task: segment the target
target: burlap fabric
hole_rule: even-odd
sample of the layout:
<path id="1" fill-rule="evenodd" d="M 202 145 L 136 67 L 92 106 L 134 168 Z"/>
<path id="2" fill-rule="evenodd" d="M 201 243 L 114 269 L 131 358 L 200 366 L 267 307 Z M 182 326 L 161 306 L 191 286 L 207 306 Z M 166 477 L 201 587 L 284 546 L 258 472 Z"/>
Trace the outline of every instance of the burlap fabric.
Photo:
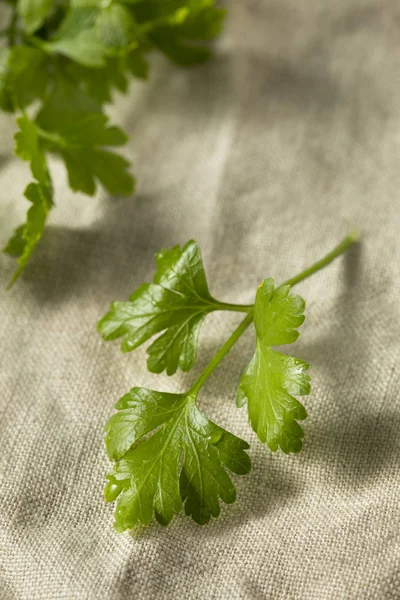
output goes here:
<path id="1" fill-rule="evenodd" d="M 148 599 L 388 600 L 400 598 L 400 369 L 399 365 L 400 93 L 400 5 L 394 1 L 256 0 L 230 3 L 230 17 L 214 60 L 204 67 L 185 72 L 156 59 L 149 84 L 134 83 L 130 97 L 119 99 L 113 116 L 132 136 L 126 152 L 133 159 L 139 180 L 136 196 L 126 199 L 73 195 L 68 188 L 61 163 L 52 163 L 57 203 L 41 245 L 24 276 L 10 292 L 3 291 L 14 267 L 9 257 L 1 256 L 0 387 L 1 417 L 1 598 L 5 600 Z M 253 334 L 249 330 L 209 380 L 201 395 L 201 406 L 211 418 L 251 443 L 252 474 L 236 479 L 238 502 L 223 509 L 221 518 L 202 528 L 180 515 L 167 530 L 155 524 L 132 534 L 117 535 L 113 529 L 113 509 L 101 496 L 107 467 L 102 428 L 119 396 L 136 384 L 174 391 L 186 389 L 241 317 L 222 314 L 209 317 L 201 335 L 201 351 L 194 373 L 152 377 L 146 370 L 144 349 L 122 356 L 117 345 L 101 341 L 95 326 L 113 298 L 125 299 L 140 282 L 152 279 L 155 251 L 194 238 L 201 244 L 212 294 L 227 301 L 251 302 L 259 280 L 270 275 L 282 282 L 330 250 L 355 222 L 365 233 L 361 247 L 296 288 L 307 300 L 307 319 L 293 351 L 312 365 L 313 392 L 305 401 L 309 415 L 303 454 L 296 456 L 273 454 L 251 434 L 244 410 L 235 409 L 234 398 L 239 376 L 253 352 Z M 1 183 L 1 244 L 26 210 L 21 195 L 29 168 L 10 157 L 12 121 L 2 116 Z"/>

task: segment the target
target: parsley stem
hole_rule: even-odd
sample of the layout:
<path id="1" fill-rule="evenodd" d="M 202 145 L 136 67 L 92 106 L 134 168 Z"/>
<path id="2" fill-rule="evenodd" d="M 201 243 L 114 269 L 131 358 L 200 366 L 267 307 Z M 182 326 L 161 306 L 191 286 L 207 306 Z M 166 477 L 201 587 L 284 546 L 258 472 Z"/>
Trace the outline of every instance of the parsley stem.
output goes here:
<path id="1" fill-rule="evenodd" d="M 246 306 L 225 304 L 226 310 L 246 311 L 247 315 L 245 318 L 234 331 L 228 339 L 221 347 L 203 371 L 190 389 L 190 393 L 196 396 L 204 383 L 222 360 L 253 321 L 254 313 L 254 305 Z M 329 253 L 324 257 L 297 275 L 282 284 L 292 286 L 312 275 L 326 266 L 345 252 L 351 245 L 359 240 L 360 236 L 360 232 L 355 229 L 347 236 Z"/>
<path id="2" fill-rule="evenodd" d="M 283 285 L 290 285 L 292 286 L 307 278 L 325 267 L 342 254 L 354 243 L 358 241 L 360 237 L 360 233 L 358 229 L 355 229 L 347 236 L 329 253 L 324 257 L 297 275 L 285 281 Z"/>
<path id="3" fill-rule="evenodd" d="M 197 395 L 200 389 L 206 380 L 211 374 L 222 360 L 253 321 L 253 309 L 251 309 L 245 318 L 234 331 L 225 343 L 221 347 L 202 372 L 189 391 L 190 394 Z"/>
<path id="4" fill-rule="evenodd" d="M 218 303 L 218 310 L 223 310 L 237 312 L 248 312 L 253 309 L 254 305 L 242 305 L 226 303 Z"/>

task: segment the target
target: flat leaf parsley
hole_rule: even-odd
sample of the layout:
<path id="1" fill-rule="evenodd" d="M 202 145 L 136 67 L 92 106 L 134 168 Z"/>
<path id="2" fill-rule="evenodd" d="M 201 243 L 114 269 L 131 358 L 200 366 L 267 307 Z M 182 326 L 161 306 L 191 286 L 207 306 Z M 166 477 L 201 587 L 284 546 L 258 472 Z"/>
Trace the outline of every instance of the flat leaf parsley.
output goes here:
<path id="1" fill-rule="evenodd" d="M 159 374 L 165 369 L 168 375 L 174 374 L 179 367 L 184 371 L 191 370 L 196 358 L 198 334 L 204 318 L 211 312 L 218 310 L 238 310 L 237 306 L 219 302 L 212 297 L 209 292 L 199 247 L 196 242 L 190 241 L 181 249 L 178 245 L 169 250 L 164 250 L 156 255 L 157 271 L 152 284 L 142 284 L 131 296 L 127 302 L 113 302 L 109 311 L 99 323 L 98 329 L 106 340 L 122 337 L 121 349 L 124 353 L 133 350 L 160 332 L 164 332 L 148 347 L 148 370 Z M 239 310 L 246 310 L 246 307 L 239 307 Z"/>
<path id="2" fill-rule="evenodd" d="M 158 522 L 166 526 L 181 509 L 184 501 L 186 514 L 191 516 L 199 525 L 208 522 L 211 516 L 217 517 L 220 512 L 220 499 L 227 503 L 235 502 L 236 492 L 227 470 L 241 475 L 250 472 L 250 460 L 245 451 L 249 447 L 247 443 L 211 422 L 195 405 L 196 395 L 190 392 L 183 394 L 173 394 L 157 392 L 143 388 L 134 388 L 115 405 L 119 412 L 110 419 L 106 427 L 107 435 L 107 447 L 110 458 L 117 460 L 114 470 L 109 474 L 105 495 L 107 500 L 112 501 L 119 496 L 116 511 L 116 527 L 119 532 L 132 527 L 138 522 L 145 524 L 150 521 L 154 510 Z M 154 434 L 139 444 L 134 444 L 149 432 Z"/>
<path id="3" fill-rule="evenodd" d="M 99 322 L 98 329 L 106 340 L 122 338 L 122 351 L 131 351 L 155 335 L 161 334 L 149 347 L 148 369 L 158 373 L 165 369 L 169 375 L 175 373 L 178 366 L 187 372 L 195 363 L 198 330 L 206 315 L 214 310 L 228 310 L 247 313 L 245 318 L 221 347 L 188 391 L 176 394 L 135 387 L 116 404 L 117 413 L 110 418 L 105 428 L 108 455 L 115 465 L 107 477 L 105 499 L 110 502 L 117 500 L 115 526 L 118 532 L 150 522 L 154 514 L 160 524 L 167 525 L 182 508 L 197 524 L 203 524 L 220 514 L 220 501 L 230 504 L 237 498 L 230 472 L 237 475 L 249 474 L 251 467 L 247 443 L 211 421 L 197 406 L 198 396 L 204 383 L 248 327 L 254 322 L 256 337 L 256 352 L 241 378 L 237 395 L 237 407 L 247 404 L 250 424 L 262 442 L 266 443 L 272 451 L 299 452 L 302 447 L 303 430 L 298 422 L 307 418 L 306 408 L 294 397 L 310 394 L 309 364 L 302 360 L 280 353 L 271 347 L 295 343 L 304 319 L 305 301 L 298 295 L 290 293 L 291 287 L 328 265 L 359 239 L 359 233 L 355 230 L 324 258 L 277 288 L 272 278 L 264 280 L 257 289 L 255 304 L 247 306 L 219 302 L 210 295 L 199 247 L 193 240 L 181 248 L 177 246 L 156 255 L 157 271 L 152 284 L 144 284 L 135 291 L 127 302 L 113 302 L 109 312 Z"/>

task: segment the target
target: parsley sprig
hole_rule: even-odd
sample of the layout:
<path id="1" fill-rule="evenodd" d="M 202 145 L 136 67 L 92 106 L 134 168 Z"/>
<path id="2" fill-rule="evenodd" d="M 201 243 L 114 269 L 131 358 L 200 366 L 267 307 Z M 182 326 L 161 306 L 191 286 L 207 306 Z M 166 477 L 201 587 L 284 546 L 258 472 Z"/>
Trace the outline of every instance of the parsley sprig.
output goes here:
<path id="1" fill-rule="evenodd" d="M 151 521 L 153 513 L 160 524 L 167 525 L 183 507 L 196 523 L 203 524 L 220 514 L 220 501 L 231 504 L 236 498 L 236 492 L 229 472 L 239 475 L 248 473 L 251 467 L 247 443 L 209 420 L 196 405 L 203 384 L 253 322 L 257 338 L 255 353 L 240 380 L 237 396 L 237 407 L 247 405 L 250 424 L 261 441 L 273 451 L 280 449 L 286 454 L 301 451 L 304 432 L 298 422 L 307 418 L 306 408 L 295 397 L 310 394 L 311 388 L 307 362 L 278 352 L 272 347 L 294 343 L 299 335 L 298 329 L 304 321 L 305 302 L 299 295 L 291 293 L 291 287 L 327 266 L 359 239 L 359 231 L 352 231 L 330 254 L 276 288 L 272 278 L 265 279 L 257 289 L 254 305 L 244 306 L 220 302 L 210 295 L 199 248 L 195 241 L 188 242 L 182 249 L 178 246 L 156 254 L 157 270 L 153 283 L 140 286 L 126 302 L 113 302 L 109 311 L 99 322 L 98 329 L 106 340 L 122 338 L 121 349 L 130 352 L 152 337 L 159 335 L 147 350 L 149 371 L 158 373 L 164 370 L 171 376 L 179 368 L 187 372 L 196 360 L 199 328 L 208 314 L 216 310 L 243 312 L 247 315 L 217 352 L 191 387 L 185 393 L 175 394 L 136 387 L 120 399 L 116 405 L 117 413 L 110 418 L 105 428 L 108 455 L 114 463 L 113 469 L 107 476 L 105 499 L 110 502 L 117 500 L 115 527 L 119 532 Z"/>
<path id="2" fill-rule="evenodd" d="M 114 150 L 126 143 L 127 137 L 119 128 L 109 125 L 105 109 L 116 91 L 127 93 L 131 78 L 148 79 L 148 54 L 156 50 L 181 67 L 203 63 L 211 54 L 206 42 L 220 33 L 225 11 L 215 6 L 214 0 L 9 0 L 10 25 L 0 33 L 0 110 L 18 114 L 15 154 L 29 163 L 34 181 L 25 189 L 25 196 L 31 204 L 25 223 L 17 228 L 4 251 L 17 258 L 18 266 L 10 284 L 15 281 L 24 269 L 43 233 L 47 218 L 55 203 L 47 159 L 51 152 L 64 162 L 71 190 L 93 196 L 99 183 L 110 194 L 129 195 L 133 193 L 135 181 L 129 171 L 130 163 Z"/>

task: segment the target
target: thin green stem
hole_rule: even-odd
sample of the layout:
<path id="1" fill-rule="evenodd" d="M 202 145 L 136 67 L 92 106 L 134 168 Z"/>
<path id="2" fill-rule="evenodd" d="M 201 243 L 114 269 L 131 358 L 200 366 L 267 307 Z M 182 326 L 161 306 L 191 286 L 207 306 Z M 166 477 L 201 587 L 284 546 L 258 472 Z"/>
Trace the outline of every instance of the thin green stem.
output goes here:
<path id="1" fill-rule="evenodd" d="M 202 372 L 189 391 L 190 394 L 197 395 L 200 389 L 206 380 L 211 374 L 222 360 L 253 321 L 253 310 L 250 310 L 245 318 L 234 331 L 228 339 L 218 351 Z"/>
<path id="2" fill-rule="evenodd" d="M 226 303 L 218 303 L 218 310 L 223 310 L 235 312 L 248 312 L 253 309 L 254 305 L 242 305 Z"/>
<path id="3" fill-rule="evenodd" d="M 325 267 L 342 254 L 354 243 L 360 239 L 360 233 L 358 229 L 355 229 L 347 236 L 329 253 L 323 258 L 318 261 L 311 266 L 292 278 L 289 279 L 281 285 L 290 285 L 292 286 L 307 278 Z"/>
<path id="4" fill-rule="evenodd" d="M 285 281 L 282 285 L 290 285 L 292 286 L 309 277 L 325 267 L 342 254 L 354 243 L 359 240 L 360 236 L 358 229 L 355 229 L 347 236 L 329 253 L 324 257 L 297 275 Z M 225 303 L 219 303 L 219 309 L 224 310 L 238 312 L 248 312 L 253 309 L 254 305 L 240 305 Z"/>
<path id="5" fill-rule="evenodd" d="M 241 336 L 252 323 L 254 315 L 254 305 L 245 306 L 225 304 L 225 310 L 231 310 L 243 312 L 248 312 L 245 318 L 234 331 L 208 364 L 188 392 L 195 397 L 206 380 L 212 373 Z M 286 281 L 283 285 L 294 285 L 305 279 L 325 267 L 342 254 L 354 243 L 358 241 L 360 237 L 360 232 L 356 228 L 345 238 L 329 253 L 323 258 L 315 263 L 311 266 L 292 278 Z"/>

